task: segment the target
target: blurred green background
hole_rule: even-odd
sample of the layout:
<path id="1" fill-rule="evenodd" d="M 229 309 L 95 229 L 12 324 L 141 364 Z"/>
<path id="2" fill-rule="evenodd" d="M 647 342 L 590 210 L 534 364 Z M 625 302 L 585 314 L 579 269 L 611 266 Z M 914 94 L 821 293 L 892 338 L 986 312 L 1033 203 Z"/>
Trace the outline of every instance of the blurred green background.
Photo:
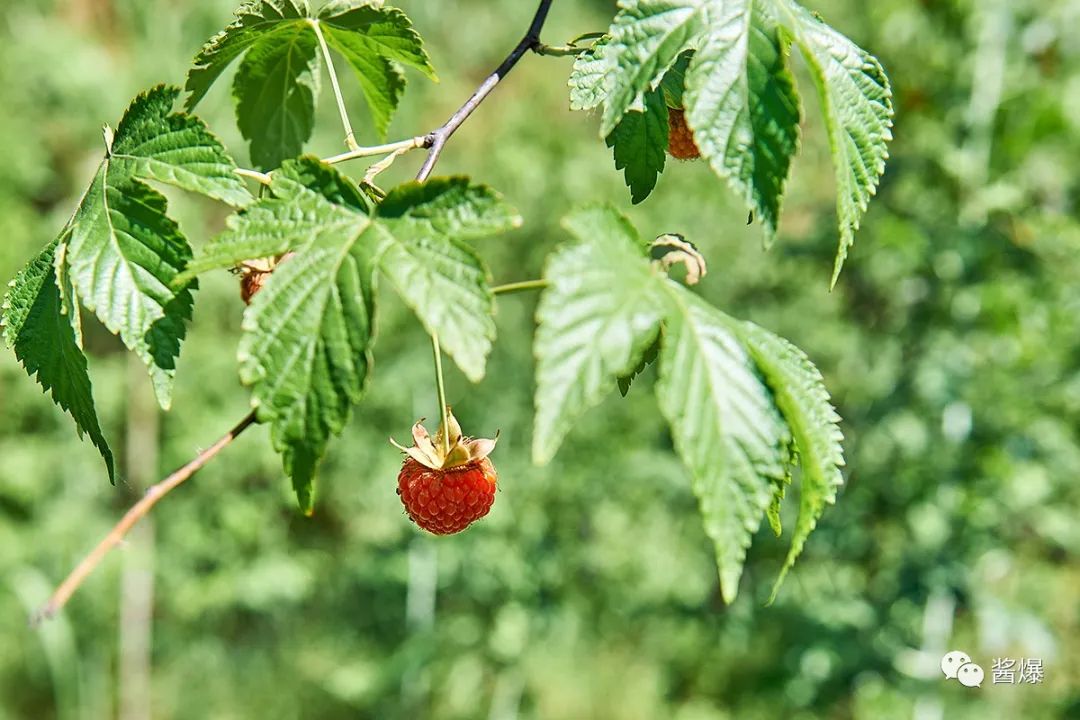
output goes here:
<path id="1" fill-rule="evenodd" d="M 491 515 L 459 537 L 424 537 L 405 519 L 393 489 L 400 457 L 385 441 L 437 412 L 427 339 L 394 296 L 384 297 L 373 389 L 324 462 L 316 515 L 302 518 L 263 428 L 252 431 L 176 493 L 87 581 L 61 617 L 35 632 L 26 617 L 145 487 L 207 446 L 246 412 L 247 398 L 236 376 L 235 349 L 242 309 L 235 276 L 207 275 L 183 352 L 173 412 L 157 416 L 144 372 L 101 327 L 88 321 L 86 339 L 102 424 L 123 460 L 126 482 L 111 488 L 99 457 L 4 350 L 0 361 L 0 718 L 410 718 L 459 719 L 1080 718 L 1080 281 L 1080 42 L 1080 1 L 816 0 L 807 4 L 882 60 L 895 87 L 897 115 L 891 162 L 839 284 L 827 292 L 836 237 L 829 152 L 806 72 L 799 70 L 808 117 L 777 246 L 765 253 L 744 209 L 702 163 L 671 163 L 652 199 L 634 209 L 590 116 L 567 111 L 568 59 L 529 57 L 452 141 L 438 172 L 466 173 L 501 190 L 526 218 L 523 229 L 479 245 L 498 283 L 537 277 L 546 254 L 564 238 L 557 222 L 577 202 L 608 199 L 627 209 L 644 234 L 680 231 L 704 249 L 713 269 L 700 291 L 722 308 L 790 337 L 820 365 L 845 421 L 848 485 L 823 519 L 775 606 L 763 606 L 787 545 L 763 527 L 751 551 L 738 602 L 725 608 L 692 495 L 650 392 L 653 373 L 585 417 L 549 468 L 529 465 L 534 294 L 500 298 L 498 346 L 479 387 L 451 370 L 449 400 L 468 431 L 503 434 L 496 455 L 502 488 Z M 233 3 L 222 0 L 19 0 L 0 7 L 0 278 L 8 279 L 61 228 L 101 157 L 100 125 L 116 122 L 132 96 L 159 81 L 179 83 L 200 44 L 230 20 Z M 438 126 L 518 40 L 535 7 L 519 0 L 398 0 L 428 42 L 441 84 L 414 75 L 391 134 L 403 138 Z M 608 26 L 614 2 L 559 0 L 544 35 L 551 44 Z M 169 191 L 175 213 L 196 247 L 223 227 L 223 207 Z M 246 159 L 224 82 L 198 108 L 244 164 Z M 1039 685 L 990 684 L 992 657 L 1042 658 L 1046 679 Z M 939 658 L 958 647 L 987 669 L 983 688 L 969 689 L 940 677 Z M 325 86 L 313 153 L 341 152 L 340 125 Z M 342 73 L 355 124 L 370 128 L 353 79 Z M 384 177 L 387 185 L 415 171 L 416 153 Z"/>

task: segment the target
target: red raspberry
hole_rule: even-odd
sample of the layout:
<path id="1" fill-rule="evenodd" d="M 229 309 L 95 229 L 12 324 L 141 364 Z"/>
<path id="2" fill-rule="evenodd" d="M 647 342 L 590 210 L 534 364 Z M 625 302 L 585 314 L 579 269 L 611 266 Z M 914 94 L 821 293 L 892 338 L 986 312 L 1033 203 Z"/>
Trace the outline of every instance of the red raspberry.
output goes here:
<path id="1" fill-rule="evenodd" d="M 241 290 L 241 297 L 246 306 L 250 304 L 254 296 L 263 286 L 271 274 L 267 272 L 250 271 L 246 269 L 241 274 L 240 286 Z"/>
<path id="2" fill-rule="evenodd" d="M 460 427 L 448 406 L 447 413 L 448 436 L 444 442 L 444 427 L 440 429 L 433 441 L 420 420 L 413 427 L 414 446 L 407 448 L 390 441 L 407 455 L 399 474 L 397 492 L 411 520 L 426 531 L 441 535 L 457 533 L 488 513 L 494 501 L 498 475 L 488 456 L 494 448 L 497 439 L 471 439 L 462 436 Z"/>
<path id="3" fill-rule="evenodd" d="M 409 456 L 405 461 L 398 478 L 398 492 L 409 516 L 420 527 L 432 533 L 441 535 L 457 533 L 488 513 L 494 501 L 497 484 L 497 477 L 494 467 L 488 458 L 446 470 L 435 470 L 426 467 Z"/>
<path id="4" fill-rule="evenodd" d="M 691 160 L 700 158 L 700 151 L 695 141 L 691 130 L 687 124 L 683 109 L 669 108 L 669 143 L 668 152 L 674 158 L 682 160 Z"/>

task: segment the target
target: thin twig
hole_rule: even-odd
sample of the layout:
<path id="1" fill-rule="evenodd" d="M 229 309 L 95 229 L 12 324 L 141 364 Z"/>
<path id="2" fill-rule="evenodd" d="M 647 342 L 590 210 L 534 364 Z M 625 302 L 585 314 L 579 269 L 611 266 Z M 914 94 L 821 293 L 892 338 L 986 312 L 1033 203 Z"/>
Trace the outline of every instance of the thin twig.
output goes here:
<path id="1" fill-rule="evenodd" d="M 60 585 L 45 604 L 30 620 L 32 626 L 53 616 L 62 609 L 76 590 L 116 545 L 120 543 L 131 528 L 152 509 L 154 505 L 172 490 L 187 480 L 226 447 L 257 420 L 253 410 L 231 430 L 190 462 L 160 482 L 148 488 L 143 497 L 127 512 L 108 534 L 79 564 Z"/>
<path id="2" fill-rule="evenodd" d="M 488 77 L 459 110 L 455 112 L 447 122 L 428 136 L 429 153 L 416 178 L 421 182 L 426 181 L 433 171 L 448 140 L 495 88 L 499 83 L 516 65 L 525 53 L 540 46 L 540 33 L 546 21 L 553 0 L 541 0 L 530 27 L 523 38 L 494 72 Z"/>
<path id="3" fill-rule="evenodd" d="M 340 87 L 334 62 L 322 31 L 319 20 L 315 19 L 308 20 L 316 35 L 327 67 L 333 93 L 337 102 L 339 112 L 346 135 L 345 140 L 346 146 L 351 150 L 355 150 L 359 147 L 351 124 Z"/>
<path id="4" fill-rule="evenodd" d="M 545 279 L 538 279 L 536 280 L 524 281 L 496 286 L 492 288 L 492 294 L 497 295 L 510 294 L 534 290 L 540 290 L 549 287 L 549 281 Z"/>

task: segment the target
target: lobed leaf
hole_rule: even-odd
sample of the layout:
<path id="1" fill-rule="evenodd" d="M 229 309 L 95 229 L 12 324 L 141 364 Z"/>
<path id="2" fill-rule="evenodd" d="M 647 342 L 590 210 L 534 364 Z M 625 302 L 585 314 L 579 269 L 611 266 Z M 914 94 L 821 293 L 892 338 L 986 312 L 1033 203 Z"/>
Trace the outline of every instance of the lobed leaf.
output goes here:
<path id="1" fill-rule="evenodd" d="M 65 246 L 65 256 L 72 284 L 85 307 L 96 314 L 103 324 L 146 362 L 150 370 L 159 404 L 166 409 L 171 405 L 171 380 L 175 372 L 175 360 L 192 305 L 191 286 L 173 290 L 173 283 L 191 256 L 191 250 L 175 222 L 168 217 L 166 198 L 145 184 L 120 172 L 114 172 L 106 158 L 76 213 Z"/>
<path id="2" fill-rule="evenodd" d="M 627 113 L 608 137 L 607 145 L 613 149 L 616 169 L 624 170 L 626 183 L 631 190 L 632 202 L 636 204 L 644 201 L 655 187 L 659 176 L 664 170 L 668 145 L 668 107 L 662 91 L 658 89 L 646 94 L 644 111 Z"/>
<path id="3" fill-rule="evenodd" d="M 258 42 L 249 50 L 237 73 L 233 87 L 238 126 L 243 136 L 249 142 L 252 164 L 266 171 L 278 167 L 284 159 L 298 156 L 313 132 L 322 61 L 317 39 L 310 25 L 305 22 L 288 23 L 273 33 L 273 42 Z"/>
<path id="4" fill-rule="evenodd" d="M 838 214 L 840 230 L 840 242 L 832 279 L 835 284 L 871 197 L 875 194 L 888 154 L 887 144 L 892 138 L 891 130 L 893 113 L 892 98 L 889 82 L 878 60 L 801 6 L 788 0 L 776 0 L 786 12 L 787 26 L 811 68 L 825 116 L 836 173 Z"/>
<path id="5" fill-rule="evenodd" d="M 733 321 L 685 289 L 669 282 L 672 311 L 665 321 L 666 333 L 660 359 L 660 378 L 656 389 L 661 409 L 670 424 L 676 449 L 691 473 L 707 533 L 714 543 L 720 575 L 721 591 L 726 602 L 735 600 L 746 552 L 772 498 L 773 482 L 785 474 L 785 454 L 788 431 L 753 363 L 731 328 Z"/>
<path id="6" fill-rule="evenodd" d="M 194 108 L 230 64 L 258 42 L 271 43 L 276 33 L 288 30 L 288 21 L 300 20 L 311 15 L 307 0 L 255 0 L 243 4 L 236 12 L 236 20 L 208 41 L 196 56 L 187 76 L 185 89 L 190 93 L 185 105 L 189 111 Z"/>
<path id="7" fill-rule="evenodd" d="M 371 219 L 359 208 L 335 202 L 321 191 L 348 183 L 335 170 L 311 158 L 288 162 L 275 176 L 271 191 L 275 197 L 262 199 L 233 222 L 231 228 L 216 241 L 210 257 L 219 259 L 231 247 L 236 258 L 242 248 L 254 248 L 252 258 L 293 250 L 295 255 L 280 263 L 245 312 L 239 355 L 241 380 L 251 387 L 259 421 L 270 423 L 273 445 L 280 451 L 304 512 L 310 512 L 315 468 L 331 436 L 340 434 L 349 418 L 352 405 L 360 401 L 370 375 L 375 317 L 375 270 Z"/>
<path id="8" fill-rule="evenodd" d="M 535 344 L 537 362 L 536 413 L 532 456 L 537 463 L 549 462 L 574 421 L 616 388 L 616 379 L 633 371 L 657 336 L 662 304 L 655 276 L 645 258 L 645 246 L 630 223 L 612 208 L 600 206 L 578 211 L 564 220 L 564 226 L 578 241 L 554 252 L 544 273 L 550 284 L 542 295 L 537 314 L 538 326 Z"/>
<path id="9" fill-rule="evenodd" d="M 790 551 L 772 592 L 773 600 L 827 505 L 835 502 L 836 494 L 843 481 L 840 468 L 845 464 L 842 445 L 843 437 L 839 427 L 840 418 L 833 407 L 820 372 L 803 352 L 789 342 L 749 322 L 743 322 L 739 333 L 775 396 L 776 403 L 792 431 L 802 470 L 800 508 Z"/>
<path id="10" fill-rule="evenodd" d="M 236 165 L 221 143 L 209 130 L 200 118 L 181 113 L 173 113 L 172 109 L 181 91 L 175 86 L 160 85 L 136 97 L 131 104 L 116 130 L 109 157 L 115 173 L 163 182 L 217 199 L 236 207 L 243 207 L 253 199 L 236 171 Z"/>
<path id="11" fill-rule="evenodd" d="M 489 274 L 482 261 L 464 241 L 504 232 L 519 225 L 520 219 L 498 194 L 486 187 L 472 185 L 464 177 L 431 180 L 424 184 L 411 182 L 394 189 L 378 207 L 376 221 L 379 232 L 379 266 L 402 298 L 413 310 L 429 334 L 438 333 L 442 346 L 471 381 L 477 382 L 482 378 L 495 335 L 494 298 L 489 287 Z"/>
<path id="12" fill-rule="evenodd" d="M 207 246 L 180 278 L 181 283 L 202 271 L 257 258 L 295 253 L 280 263 L 245 313 L 240 351 L 241 380 L 252 389 L 259 420 L 271 423 L 271 433 L 305 511 L 310 511 L 315 470 L 330 437 L 342 432 L 352 405 L 361 399 L 370 371 L 374 339 L 376 271 L 386 274 L 429 331 L 438 331 L 446 349 L 470 377 L 479 378 L 494 334 L 493 301 L 483 265 L 463 241 L 514 227 L 518 219 L 495 192 L 459 177 L 397 187 L 374 211 L 352 183 L 332 167 L 310 157 L 287 162 L 274 174 L 269 194 L 230 220 L 229 229 Z"/>
<path id="13" fill-rule="evenodd" d="M 196 57 L 187 78 L 188 108 L 195 106 L 232 61 L 242 58 L 233 86 L 238 125 L 251 146 L 252 161 L 264 170 L 276 167 L 286 158 L 298 155 L 311 136 L 323 57 L 320 51 L 320 33 L 327 46 L 341 55 L 352 67 L 369 106 L 376 131 L 384 136 L 407 82 L 400 65 L 415 67 L 434 81 L 435 75 L 421 40 L 405 13 L 370 0 L 333 0 L 316 15 L 305 0 L 260 0 L 243 5 L 237 12 L 237 20 L 209 41 Z"/>
<path id="14" fill-rule="evenodd" d="M 840 245 L 832 282 L 834 283 L 885 165 L 893 110 L 888 81 L 878 61 L 792 0 L 620 0 L 620 9 L 607 34 L 592 50 L 578 57 L 570 80 L 572 109 L 589 109 L 603 105 L 600 132 L 617 151 L 617 167 L 624 169 L 636 203 L 646 196 L 662 166 L 657 159 L 668 146 L 657 125 L 647 134 L 640 113 L 650 113 L 650 95 L 660 89 L 669 105 L 684 109 L 697 146 L 714 171 L 744 200 L 752 214 L 760 219 L 767 245 L 776 234 L 785 186 L 798 145 L 801 108 L 788 60 L 790 38 L 795 40 L 810 63 L 821 100 L 836 168 Z M 615 138 L 633 131 L 634 142 L 626 141 L 622 154 Z"/>
<path id="15" fill-rule="evenodd" d="M 419 34 L 415 32 L 408 17 L 400 10 L 366 2 L 358 3 L 354 0 L 338 0 L 325 6 L 319 14 L 319 21 L 328 44 L 344 58 L 352 68 L 368 103 L 375 129 L 381 136 L 385 136 L 391 119 L 405 87 L 405 77 L 395 63 L 402 63 L 420 71 L 433 81 L 438 81 Z"/>
<path id="16" fill-rule="evenodd" d="M 45 391 L 50 392 L 53 401 L 71 416 L 81 439 L 85 433 L 101 454 L 106 464 L 110 481 L 115 482 L 114 456 L 103 434 L 97 417 L 87 365 L 76 329 L 78 323 L 66 314 L 55 268 L 55 255 L 62 238 L 49 245 L 13 279 L 0 311 L 4 337 L 29 375 L 35 378 Z M 78 313 L 77 305 L 73 302 L 67 312 Z M 64 293 L 73 294 L 73 290 L 67 285 Z"/>
<path id="17" fill-rule="evenodd" d="M 685 99 L 688 121 L 700 151 L 717 175 L 726 179 L 733 190 L 762 223 L 766 244 L 771 244 L 776 231 L 784 188 L 799 141 L 800 106 L 793 77 L 786 64 L 787 49 L 776 24 L 754 0 L 724 3 L 713 17 L 687 72 Z"/>
<path id="18" fill-rule="evenodd" d="M 631 379 L 659 354 L 659 380 L 656 387 L 661 411 L 670 424 L 675 447 L 690 473 L 707 534 L 715 546 L 723 597 L 728 603 L 734 599 L 748 546 L 764 516 L 779 534 L 779 510 L 797 453 L 801 458 L 804 474 L 802 504 L 790 555 L 776 587 L 795 560 L 825 505 L 833 501 L 843 459 L 837 422 L 819 373 L 802 353 L 782 339 L 751 324 L 734 320 L 664 275 L 660 262 L 652 261 L 629 221 L 612 208 L 598 207 L 575 212 L 564 223 L 576 240 L 553 254 L 545 274 L 549 283 L 538 308 L 536 417 L 533 453 L 537 463 L 551 458 L 573 421 L 618 385 L 625 390 Z"/>

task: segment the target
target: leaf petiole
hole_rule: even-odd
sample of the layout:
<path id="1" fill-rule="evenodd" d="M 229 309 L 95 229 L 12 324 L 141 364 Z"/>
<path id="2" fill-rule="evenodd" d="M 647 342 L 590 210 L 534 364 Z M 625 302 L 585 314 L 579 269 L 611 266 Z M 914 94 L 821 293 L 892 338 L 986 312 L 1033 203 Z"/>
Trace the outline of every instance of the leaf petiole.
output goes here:
<path id="1" fill-rule="evenodd" d="M 493 287 L 491 292 L 495 295 L 511 294 L 533 290 L 541 290 L 549 286 L 549 281 L 545 279 L 532 280 L 506 284 Z"/>
<path id="2" fill-rule="evenodd" d="M 346 135 L 345 140 L 346 146 L 352 151 L 359 149 L 340 88 L 335 66 L 328 46 L 321 29 L 319 20 L 311 18 L 307 20 L 316 34 L 325 61 L 333 93 L 335 97 L 344 130 Z"/>

